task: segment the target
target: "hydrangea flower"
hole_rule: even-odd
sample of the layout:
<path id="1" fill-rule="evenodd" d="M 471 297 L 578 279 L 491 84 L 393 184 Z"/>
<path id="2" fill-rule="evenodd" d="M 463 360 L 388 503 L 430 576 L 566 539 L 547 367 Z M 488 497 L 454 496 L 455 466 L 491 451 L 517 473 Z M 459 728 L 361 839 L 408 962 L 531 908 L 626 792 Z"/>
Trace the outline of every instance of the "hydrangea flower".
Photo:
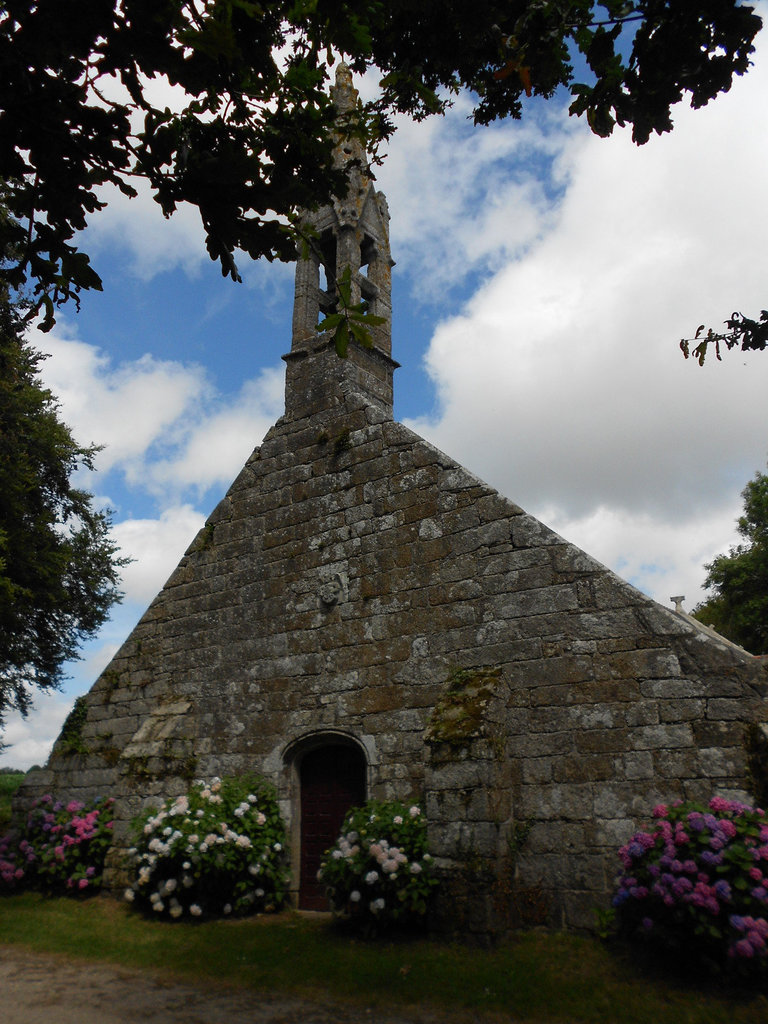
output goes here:
<path id="1" fill-rule="evenodd" d="M 371 801 L 363 807 L 354 809 L 347 816 L 335 845 L 323 861 L 318 876 L 330 894 L 332 908 L 349 916 L 364 931 L 378 930 L 394 921 L 419 921 L 425 916 L 429 896 L 437 881 L 429 870 L 429 856 L 426 850 L 426 824 L 417 805 L 404 806 L 396 803 Z"/>
<path id="2" fill-rule="evenodd" d="M 285 898 L 288 880 L 282 852 L 285 835 L 274 792 L 264 783 L 252 777 L 247 779 L 215 779 L 207 783 L 199 779 L 184 797 L 168 801 L 161 809 L 149 811 L 138 829 L 133 856 L 136 869 L 136 880 L 131 888 L 134 905 L 178 919 L 188 913 L 191 917 L 252 912 L 278 908 Z M 254 880 L 258 875 L 259 889 L 254 888 Z M 173 820 L 173 828 L 167 823 L 170 816 Z"/>
<path id="3" fill-rule="evenodd" d="M 650 830 L 638 832 L 618 851 L 624 869 L 613 900 L 621 929 L 629 934 L 642 933 L 656 944 L 688 949 L 691 955 L 727 966 L 750 961 L 750 971 L 768 971 L 768 889 L 758 864 L 768 852 L 768 821 L 763 810 L 717 796 L 705 807 L 680 802 L 658 805 L 653 811 L 655 822 Z"/>
<path id="4" fill-rule="evenodd" d="M 74 895 L 100 887 L 106 854 L 112 842 L 112 799 L 98 799 L 87 804 L 79 800 L 60 801 L 46 794 L 34 802 L 27 816 L 21 837 L 11 839 L 10 835 L 0 839 L 0 891 L 25 887 L 36 887 L 52 893 L 58 892 Z"/>

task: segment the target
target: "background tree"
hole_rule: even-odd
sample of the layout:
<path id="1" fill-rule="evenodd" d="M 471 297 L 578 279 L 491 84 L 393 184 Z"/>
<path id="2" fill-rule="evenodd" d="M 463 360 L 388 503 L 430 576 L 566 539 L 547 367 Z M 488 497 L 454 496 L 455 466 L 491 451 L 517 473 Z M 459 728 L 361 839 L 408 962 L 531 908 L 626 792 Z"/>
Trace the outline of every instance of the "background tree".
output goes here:
<path id="1" fill-rule="evenodd" d="M 22 319 L 23 309 L 6 298 L 0 300 L 0 729 L 5 711 L 16 708 L 26 715 L 34 688 L 47 689 L 58 687 L 63 677 L 63 662 L 76 656 L 81 640 L 94 634 L 107 617 L 110 607 L 119 600 L 118 569 L 127 560 L 116 557 L 116 547 L 109 534 L 109 514 L 94 510 L 91 495 L 75 486 L 71 478 L 79 468 L 91 468 L 96 448 L 81 448 L 58 417 L 56 401 L 38 380 L 38 367 L 42 358 L 25 340 Z"/>
<path id="2" fill-rule="evenodd" d="M 768 654 L 768 476 L 758 472 L 742 492 L 744 511 L 738 522 L 738 531 L 747 542 L 731 549 L 728 555 L 721 555 L 705 566 L 707 570 L 706 587 L 714 591 L 713 597 L 695 607 L 693 613 L 695 617 L 754 654 Z"/>
<path id="3" fill-rule="evenodd" d="M 0 179 L 8 182 L 7 203 L 13 218 L 6 223 L 2 251 L 15 244 L 19 256 L 1 270 L 10 287 L 30 286 L 50 328 L 56 305 L 101 282 L 74 237 L 105 203 L 105 185 L 134 196 L 136 181 L 144 180 L 167 217 L 184 202 L 200 210 L 209 255 L 220 262 L 223 274 L 239 279 L 233 254 L 239 249 L 253 258 L 294 258 L 296 211 L 323 202 L 343 188 L 342 173 L 333 165 L 332 108 L 326 86 L 335 55 L 343 55 L 355 72 L 380 69 L 378 98 L 350 113 L 343 128 L 373 147 L 392 132 L 392 114 L 400 110 L 418 118 L 443 109 L 451 93 L 465 88 L 473 97 L 476 123 L 523 114 L 523 95 L 550 97 L 561 87 L 571 92 L 571 113 L 585 116 L 593 132 L 608 136 L 616 125 L 630 125 L 637 144 L 672 127 L 670 108 L 686 94 L 697 108 L 729 88 L 734 74 L 745 73 L 761 21 L 750 7 L 733 0 L 477 0 L 237 0 L 80 0 L 73 15 L 62 16 L 61 0 L 0 0 Z M 169 85 L 178 87 L 176 110 L 165 104 Z"/>

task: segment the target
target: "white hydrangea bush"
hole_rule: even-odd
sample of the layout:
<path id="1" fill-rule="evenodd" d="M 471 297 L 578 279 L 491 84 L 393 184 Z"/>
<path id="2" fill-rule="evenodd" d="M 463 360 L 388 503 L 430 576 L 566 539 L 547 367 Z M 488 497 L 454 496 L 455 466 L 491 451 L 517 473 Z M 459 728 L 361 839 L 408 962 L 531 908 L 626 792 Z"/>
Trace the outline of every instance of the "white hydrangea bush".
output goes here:
<path id="1" fill-rule="evenodd" d="M 129 853 L 137 876 L 125 893 L 125 898 L 141 909 L 175 920 L 278 910 L 285 900 L 290 878 L 286 869 L 285 832 L 272 788 L 255 776 L 195 781 L 188 793 L 166 801 L 159 810 L 149 809 L 135 824 L 134 844 Z"/>
<path id="2" fill-rule="evenodd" d="M 426 918 L 430 897 L 437 883 L 432 858 L 427 849 L 427 823 L 419 806 L 392 802 L 371 801 L 350 811 L 343 824 L 341 834 L 322 862 L 317 878 L 325 884 L 332 911 L 352 919 L 364 932 L 378 931 L 392 923 L 411 924 L 422 922 Z"/>

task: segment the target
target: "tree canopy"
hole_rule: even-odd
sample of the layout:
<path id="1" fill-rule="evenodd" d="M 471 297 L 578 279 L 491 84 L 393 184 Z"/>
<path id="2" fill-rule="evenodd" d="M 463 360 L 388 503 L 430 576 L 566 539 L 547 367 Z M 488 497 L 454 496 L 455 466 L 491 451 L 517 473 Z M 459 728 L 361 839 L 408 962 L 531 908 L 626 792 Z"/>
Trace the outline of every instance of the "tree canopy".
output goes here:
<path id="1" fill-rule="evenodd" d="M 113 603 L 120 598 L 117 573 L 124 560 L 116 557 L 116 548 L 109 535 L 110 521 L 108 514 L 93 509 L 91 495 L 73 485 L 72 476 L 80 468 L 91 466 L 96 449 L 80 447 L 60 419 L 52 394 L 41 385 L 37 374 L 42 357 L 25 342 L 21 309 L 6 299 L 0 300 L 0 728 L 5 711 L 15 708 L 25 714 L 30 705 L 32 688 L 50 689 L 60 685 L 64 662 L 75 657 L 81 640 L 94 634 L 106 618 Z"/>
<path id="2" fill-rule="evenodd" d="M 742 492 L 744 510 L 738 521 L 738 531 L 746 542 L 731 549 L 728 555 L 719 555 L 705 567 L 708 571 L 705 586 L 714 592 L 711 598 L 697 606 L 693 613 L 695 617 L 754 654 L 768 654 L 768 475 L 758 472 Z"/>
<path id="3" fill-rule="evenodd" d="M 698 108 L 729 88 L 734 75 L 745 73 L 761 21 L 750 6 L 724 0 L 473 0 L 226 0 L 83 0 L 68 14 L 58 0 L 0 0 L 0 173 L 11 218 L 2 224 L 1 252 L 17 252 L 0 270 L 10 288 L 29 287 L 50 328 L 57 305 L 101 284 L 77 236 L 107 200 L 109 185 L 134 196 L 137 181 L 145 181 L 167 217 L 185 202 L 199 209 L 211 258 L 220 262 L 223 273 L 237 279 L 236 250 L 255 258 L 294 258 L 296 211 L 318 205 L 343 189 L 343 173 L 332 163 L 334 111 L 326 89 L 331 67 L 340 54 L 358 74 L 378 68 L 379 96 L 349 114 L 342 130 L 360 136 L 371 150 L 391 133 L 395 111 L 418 118 L 441 111 L 459 89 L 472 94 L 476 124 L 522 115 L 525 96 L 552 97 L 559 88 L 571 92 L 571 113 L 585 116 L 592 131 L 606 137 L 616 125 L 630 125 L 637 144 L 672 128 L 671 107 L 685 96 Z"/>

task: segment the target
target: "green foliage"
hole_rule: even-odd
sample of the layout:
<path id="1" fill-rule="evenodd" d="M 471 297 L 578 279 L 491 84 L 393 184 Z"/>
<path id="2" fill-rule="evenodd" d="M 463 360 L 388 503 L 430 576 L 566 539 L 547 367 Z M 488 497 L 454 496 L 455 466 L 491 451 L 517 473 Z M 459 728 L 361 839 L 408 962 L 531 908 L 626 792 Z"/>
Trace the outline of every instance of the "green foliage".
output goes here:
<path id="1" fill-rule="evenodd" d="M 63 750 L 68 753 L 79 754 L 85 754 L 89 751 L 82 739 L 82 730 L 87 719 L 88 708 L 86 698 L 80 695 L 76 699 L 72 709 L 65 720 L 59 736 L 59 741 Z"/>
<path id="2" fill-rule="evenodd" d="M 698 326 L 693 341 L 699 342 L 691 348 L 692 343 L 691 339 L 681 339 L 680 346 L 686 359 L 692 356 L 700 366 L 704 365 L 710 345 L 714 345 L 717 361 L 722 361 L 721 346 L 725 345 L 728 350 L 738 348 L 742 351 L 764 351 L 768 345 L 768 310 L 762 310 L 758 321 L 735 311 L 725 322 L 726 331 L 716 331 L 703 325 Z"/>
<path id="3" fill-rule="evenodd" d="M 616 911 L 614 907 L 608 908 L 594 908 L 593 913 L 595 921 L 595 933 L 601 940 L 605 941 L 611 938 L 615 932 L 616 922 Z"/>
<path id="4" fill-rule="evenodd" d="M 332 450 L 334 458 L 337 458 L 352 447 L 349 428 L 345 428 L 339 432 L 333 441 L 333 446 Z"/>
<path id="5" fill-rule="evenodd" d="M 174 919 L 273 911 L 283 904 L 289 879 L 285 867 L 285 833 L 273 789 L 253 775 L 194 783 L 189 793 L 166 801 L 160 810 L 148 810 L 135 824 L 135 845 L 130 852 L 138 876 L 125 895 L 127 900 L 147 911 Z"/>
<path id="6" fill-rule="evenodd" d="M 346 915 L 364 934 L 372 934 L 393 923 L 411 924 L 423 921 L 427 913 L 429 898 L 437 883 L 433 873 L 433 861 L 427 850 L 427 824 L 418 806 L 407 807 L 397 802 L 368 801 L 364 806 L 351 810 L 343 822 L 341 834 L 322 862 L 318 877 L 326 886 L 331 907 L 336 913 Z"/>
<path id="7" fill-rule="evenodd" d="M 336 282 L 337 304 L 340 310 L 325 317 L 318 326 L 318 331 L 332 333 L 337 355 L 341 358 L 347 358 L 350 339 L 365 348 L 372 348 L 373 340 L 368 328 L 386 324 L 386 318 L 369 313 L 367 300 L 353 305 L 351 294 L 351 268 L 347 266 Z"/>
<path id="8" fill-rule="evenodd" d="M 717 797 L 706 806 L 691 802 L 655 807 L 653 829 L 636 833 L 619 852 L 624 870 L 613 902 L 620 931 L 632 938 L 642 938 L 649 947 L 665 956 L 673 955 L 683 965 L 696 965 L 720 972 L 765 975 L 768 964 L 768 818 L 763 810 Z"/>
<path id="9" fill-rule="evenodd" d="M 4 770 L 0 769 L 0 834 L 4 834 L 11 821 L 11 803 L 14 795 L 25 777 L 24 773 L 11 770 Z"/>
<path id="10" fill-rule="evenodd" d="M 115 557 L 116 548 L 110 537 L 110 516 L 92 508 L 92 495 L 74 486 L 70 478 L 81 468 L 91 468 L 97 449 L 78 446 L 66 425 L 60 421 L 55 399 L 37 378 L 42 356 L 31 348 L 24 338 L 19 307 L 0 298 L 0 726 L 4 709 L 15 708 L 26 714 L 30 701 L 29 687 L 54 688 L 61 682 L 63 661 L 76 657 L 80 640 L 94 635 L 119 597 L 117 569 L 126 561 Z"/>
<path id="11" fill-rule="evenodd" d="M 731 549 L 728 555 L 721 555 L 705 566 L 707 573 L 705 586 L 714 592 L 712 597 L 695 608 L 692 615 L 755 655 L 768 654 L 768 475 L 758 472 L 742 492 L 744 511 L 738 522 L 738 531 L 747 542 Z"/>
<path id="12" fill-rule="evenodd" d="M 545 9 L 573 8 L 565 16 L 578 18 L 575 36 L 579 48 L 597 79 L 595 85 L 576 85 L 572 90 L 577 96 L 570 110 L 586 116 L 595 134 L 610 135 L 614 124 L 632 124 L 634 141 L 644 144 L 653 132 L 661 133 L 672 129 L 670 108 L 689 92 L 692 107 L 701 107 L 730 86 L 732 75 L 747 71 L 753 38 L 761 23 L 751 7 L 720 0 L 701 0 L 693 5 L 686 0 L 642 0 L 632 3 L 614 0 L 603 4 L 609 15 L 607 19 L 594 19 L 591 3 L 544 3 Z M 620 51 L 624 26 L 631 24 L 633 30 L 631 50 L 626 61 Z M 591 23 L 585 25 L 587 8 Z"/>
<path id="13" fill-rule="evenodd" d="M 392 133 L 394 111 L 420 118 L 445 109 L 446 96 L 464 88 L 473 98 L 476 124 L 522 115 L 525 96 L 551 97 L 560 86 L 571 91 L 573 114 L 584 114 L 593 132 L 607 136 L 616 124 L 631 124 L 638 144 L 671 127 L 670 107 L 686 94 L 699 107 L 729 88 L 734 74 L 745 73 L 761 19 L 737 0 L 504 0 L 428 2 L 365 0 L 212 0 L 204 5 L 193 0 L 82 0 L 79 17 L 62 19 L 58 0 L 4 0 L 0 32 L 0 176 L 11 217 L 2 220 L 2 252 L 11 253 L 1 273 L 13 289 L 30 283 L 49 328 L 57 305 L 101 284 L 97 274 L 72 239 L 105 204 L 105 185 L 133 197 L 136 179 L 146 181 L 166 217 L 185 202 L 199 209 L 208 251 L 227 277 L 240 280 L 233 256 L 238 248 L 252 258 L 292 258 L 296 213 L 344 193 L 344 172 L 333 164 L 334 111 L 326 88 L 335 54 L 342 54 L 356 73 L 379 68 L 379 95 L 346 116 L 342 130 L 371 148 Z M 186 97 L 179 111 L 159 106 L 150 87 L 158 79 L 180 87 Z M 586 81 L 575 80 L 571 52 L 586 57 Z M 355 322 L 352 318 L 340 333 L 339 348 Z"/>
<path id="14" fill-rule="evenodd" d="M 0 892 L 23 888 L 37 888 L 49 893 L 90 894 L 101 886 L 105 858 L 112 841 L 111 799 L 98 799 L 87 804 L 73 800 L 66 804 L 46 794 L 34 803 L 20 835 L 10 834 L 0 840 Z"/>

